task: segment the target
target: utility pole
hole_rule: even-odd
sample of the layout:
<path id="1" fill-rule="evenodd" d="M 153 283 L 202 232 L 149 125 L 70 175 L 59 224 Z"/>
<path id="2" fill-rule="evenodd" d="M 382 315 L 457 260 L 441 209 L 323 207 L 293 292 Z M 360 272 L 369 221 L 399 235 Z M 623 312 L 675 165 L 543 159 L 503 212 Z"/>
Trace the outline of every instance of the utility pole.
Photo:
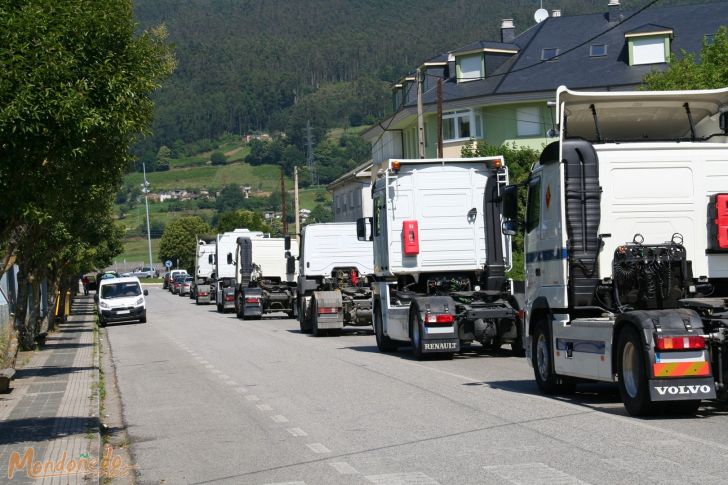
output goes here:
<path id="1" fill-rule="evenodd" d="M 286 206 L 285 191 L 284 170 L 282 165 L 280 168 L 281 200 L 281 214 L 283 229 L 283 236 L 288 235 L 288 224 L 286 218 Z"/>
<path id="2" fill-rule="evenodd" d="M 296 240 L 300 245 L 300 216 L 299 199 L 298 176 L 298 168 L 296 165 L 294 168 L 294 200 L 295 220 L 295 224 Z"/>
<path id="3" fill-rule="evenodd" d="M 419 158 L 425 158 L 425 137 L 424 128 L 423 105 L 423 78 L 421 70 L 418 68 L 416 72 L 417 92 L 417 114 L 418 136 L 418 152 Z"/>
<path id="4" fill-rule="evenodd" d="M 149 184 L 146 178 L 145 162 L 143 164 L 143 175 L 144 179 L 143 186 L 143 192 L 145 197 L 146 217 L 147 228 L 148 240 L 149 264 L 150 268 L 154 267 L 153 266 L 150 230 L 149 212 L 148 205 L 148 200 Z"/>
<path id="5" fill-rule="evenodd" d="M 443 158 L 443 82 L 442 78 L 438 78 L 437 83 L 437 148 L 438 158 Z"/>
<path id="6" fill-rule="evenodd" d="M 306 132 L 307 162 L 307 166 L 310 174 L 311 180 L 311 185 L 316 185 L 317 183 L 315 170 L 314 166 L 313 147 L 312 128 L 309 120 L 307 120 Z"/>

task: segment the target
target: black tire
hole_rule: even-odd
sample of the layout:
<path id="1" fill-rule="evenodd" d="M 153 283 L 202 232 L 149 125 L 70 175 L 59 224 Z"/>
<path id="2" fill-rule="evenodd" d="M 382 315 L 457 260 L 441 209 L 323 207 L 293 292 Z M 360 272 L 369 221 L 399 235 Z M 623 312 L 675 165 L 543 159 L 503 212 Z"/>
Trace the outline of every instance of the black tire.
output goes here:
<path id="1" fill-rule="evenodd" d="M 241 319 L 245 319 L 244 310 L 244 302 L 242 298 L 242 294 L 236 298 L 236 306 L 235 311 L 237 318 Z"/>
<path id="2" fill-rule="evenodd" d="M 375 301 L 373 318 L 376 342 L 379 351 L 383 353 L 392 353 L 398 350 L 398 346 L 397 342 L 391 339 L 383 333 L 383 324 L 381 315 L 381 311 L 379 303 Z"/>
<path id="3" fill-rule="evenodd" d="M 287 318 L 292 319 L 295 317 L 294 312 L 295 311 L 291 310 L 286 312 Z"/>
<path id="4" fill-rule="evenodd" d="M 651 402 L 648 383 L 647 368 L 641 338 L 635 329 L 629 325 L 622 329 L 617 340 L 617 350 L 618 384 L 622 400 L 628 413 L 633 416 L 643 416 L 658 413 L 660 408 L 659 403 Z"/>
<path id="5" fill-rule="evenodd" d="M 550 338 L 546 323 L 541 321 L 536 323 L 532 339 L 532 362 L 535 378 L 537 385 L 542 392 L 546 394 L 557 394 L 573 392 L 575 386 L 574 382 L 557 375 L 554 370 L 554 365 Z"/>
<path id="6" fill-rule="evenodd" d="M 316 298 L 312 298 L 311 303 L 311 323 L 312 333 L 314 337 L 319 337 L 324 335 L 324 331 L 318 328 L 318 318 L 317 303 L 315 299 Z"/>
<path id="7" fill-rule="evenodd" d="M 523 322 L 516 318 L 515 324 L 517 328 L 517 338 L 515 342 L 511 343 L 511 347 L 513 356 L 518 357 L 525 357 L 526 353 L 525 348 L 525 343 L 523 337 Z"/>
<path id="8" fill-rule="evenodd" d="M 200 302 L 198 297 L 195 298 L 195 303 L 196 305 L 200 305 Z"/>
<path id="9" fill-rule="evenodd" d="M 669 403 L 667 410 L 669 414 L 678 415 L 694 415 L 698 410 L 701 404 L 701 400 L 690 400 L 686 401 L 674 401 Z"/>
<path id="10" fill-rule="evenodd" d="M 409 313 L 409 332 L 414 356 L 418 360 L 423 360 L 426 355 L 424 352 L 424 343 L 422 337 L 422 325 L 420 321 L 420 315 L 419 310 L 416 305 L 412 304 L 410 308 Z"/>
<path id="11" fill-rule="evenodd" d="M 100 318 L 99 321 L 98 325 L 102 328 L 105 327 L 106 323 L 103 319 Z"/>
<path id="12" fill-rule="evenodd" d="M 144 317 L 143 317 L 139 319 L 139 323 L 147 323 L 147 319 L 145 315 Z"/>
<path id="13" fill-rule="evenodd" d="M 305 318 L 304 304 L 305 306 L 305 300 L 302 296 L 299 300 L 299 307 L 298 316 L 300 329 L 301 333 L 307 334 L 311 333 L 312 329 L 310 319 Z"/>
<path id="14" fill-rule="evenodd" d="M 223 313 L 224 308 L 223 307 L 221 304 L 218 303 L 216 304 L 217 308 L 217 312 L 219 313 Z"/>

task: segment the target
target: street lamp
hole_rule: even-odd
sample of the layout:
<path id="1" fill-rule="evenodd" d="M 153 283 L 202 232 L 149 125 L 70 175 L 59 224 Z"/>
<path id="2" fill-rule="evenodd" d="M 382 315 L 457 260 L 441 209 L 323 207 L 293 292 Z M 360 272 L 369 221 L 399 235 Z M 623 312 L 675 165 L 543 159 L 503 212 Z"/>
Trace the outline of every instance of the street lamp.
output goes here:
<path id="1" fill-rule="evenodd" d="M 153 267 L 151 242 L 150 227 L 149 215 L 148 200 L 147 194 L 149 193 L 150 189 L 149 190 L 150 185 L 146 178 L 146 174 L 145 163 L 143 163 L 143 175 L 144 179 L 142 191 L 145 195 L 146 221 L 147 225 L 148 245 L 149 256 L 150 270 L 151 271 Z"/>

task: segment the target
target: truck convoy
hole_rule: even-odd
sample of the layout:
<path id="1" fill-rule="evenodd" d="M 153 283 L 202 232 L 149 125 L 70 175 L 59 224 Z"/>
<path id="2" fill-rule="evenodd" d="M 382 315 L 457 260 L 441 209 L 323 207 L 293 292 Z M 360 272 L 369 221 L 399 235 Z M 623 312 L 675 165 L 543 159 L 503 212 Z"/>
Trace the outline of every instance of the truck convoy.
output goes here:
<path id="1" fill-rule="evenodd" d="M 212 300 L 212 277 L 215 270 L 215 264 L 216 244 L 207 242 L 199 239 L 196 252 L 194 278 L 190 297 L 194 299 L 197 305 L 210 303 Z"/>
<path id="2" fill-rule="evenodd" d="M 235 256 L 228 254 L 228 264 L 234 264 L 235 274 L 233 293 L 233 304 L 238 317 L 246 319 L 250 318 L 259 319 L 264 315 L 276 312 L 285 312 L 291 319 L 295 312 L 296 276 L 295 258 L 298 254 L 298 248 L 296 243 L 291 244 L 290 238 L 277 238 L 261 237 L 253 233 L 236 237 Z"/>
<path id="3" fill-rule="evenodd" d="M 317 337 L 326 332 L 339 333 L 344 326 L 369 326 L 372 321 L 372 294 L 370 286 L 373 269 L 373 246 L 371 241 L 359 241 L 356 236 L 356 225 L 353 221 L 341 223 L 310 224 L 302 229 L 301 251 L 297 289 L 298 319 L 302 333 L 312 333 Z"/>
<path id="4" fill-rule="evenodd" d="M 525 228 L 526 317 L 525 328 L 528 355 L 538 387 L 545 393 L 569 392 L 580 381 L 617 382 L 624 405 L 631 415 L 645 415 L 663 411 L 692 414 L 702 399 L 728 396 L 728 99 L 728 89 L 672 92 L 575 92 L 561 86 L 556 93 L 556 115 L 560 138 L 546 147 L 528 177 Z M 509 186 L 503 196 L 504 234 L 514 234 L 517 226 L 516 200 L 518 187 Z"/>
<path id="5" fill-rule="evenodd" d="M 374 256 L 373 317 L 377 346 L 381 352 L 392 352 L 402 345 L 411 344 L 418 360 L 426 354 L 438 353 L 449 359 L 465 345 L 475 340 L 486 346 L 498 347 L 510 343 L 514 352 L 522 355 L 521 328 L 512 282 L 504 276 L 511 263 L 511 240 L 501 233 L 500 190 L 508 184 L 508 173 L 502 157 L 465 159 L 437 159 L 387 160 L 372 166 L 373 216 L 369 225 L 365 219 L 358 220 L 357 235 L 360 240 L 372 239 Z"/>
<path id="6" fill-rule="evenodd" d="M 214 300 L 216 304 L 218 312 L 223 313 L 235 309 L 235 301 L 236 271 L 234 259 L 234 255 L 237 249 L 237 237 L 246 236 L 252 238 L 261 238 L 265 235 L 261 232 L 252 232 L 247 229 L 235 229 L 234 231 L 218 234 L 216 239 L 214 263 L 215 267 L 212 289 L 214 294 Z"/>

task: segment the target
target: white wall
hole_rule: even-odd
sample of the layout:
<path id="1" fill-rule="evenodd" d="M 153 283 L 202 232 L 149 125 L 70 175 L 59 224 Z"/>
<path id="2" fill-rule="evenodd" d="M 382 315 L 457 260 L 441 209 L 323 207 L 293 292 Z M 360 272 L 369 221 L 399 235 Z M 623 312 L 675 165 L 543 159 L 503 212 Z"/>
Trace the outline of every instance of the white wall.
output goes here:
<path id="1" fill-rule="evenodd" d="M 333 192 L 332 210 L 334 217 L 334 222 L 351 222 L 355 221 L 359 218 L 372 216 L 372 208 L 371 193 L 369 183 L 359 180 L 355 180 L 337 187 Z"/>

